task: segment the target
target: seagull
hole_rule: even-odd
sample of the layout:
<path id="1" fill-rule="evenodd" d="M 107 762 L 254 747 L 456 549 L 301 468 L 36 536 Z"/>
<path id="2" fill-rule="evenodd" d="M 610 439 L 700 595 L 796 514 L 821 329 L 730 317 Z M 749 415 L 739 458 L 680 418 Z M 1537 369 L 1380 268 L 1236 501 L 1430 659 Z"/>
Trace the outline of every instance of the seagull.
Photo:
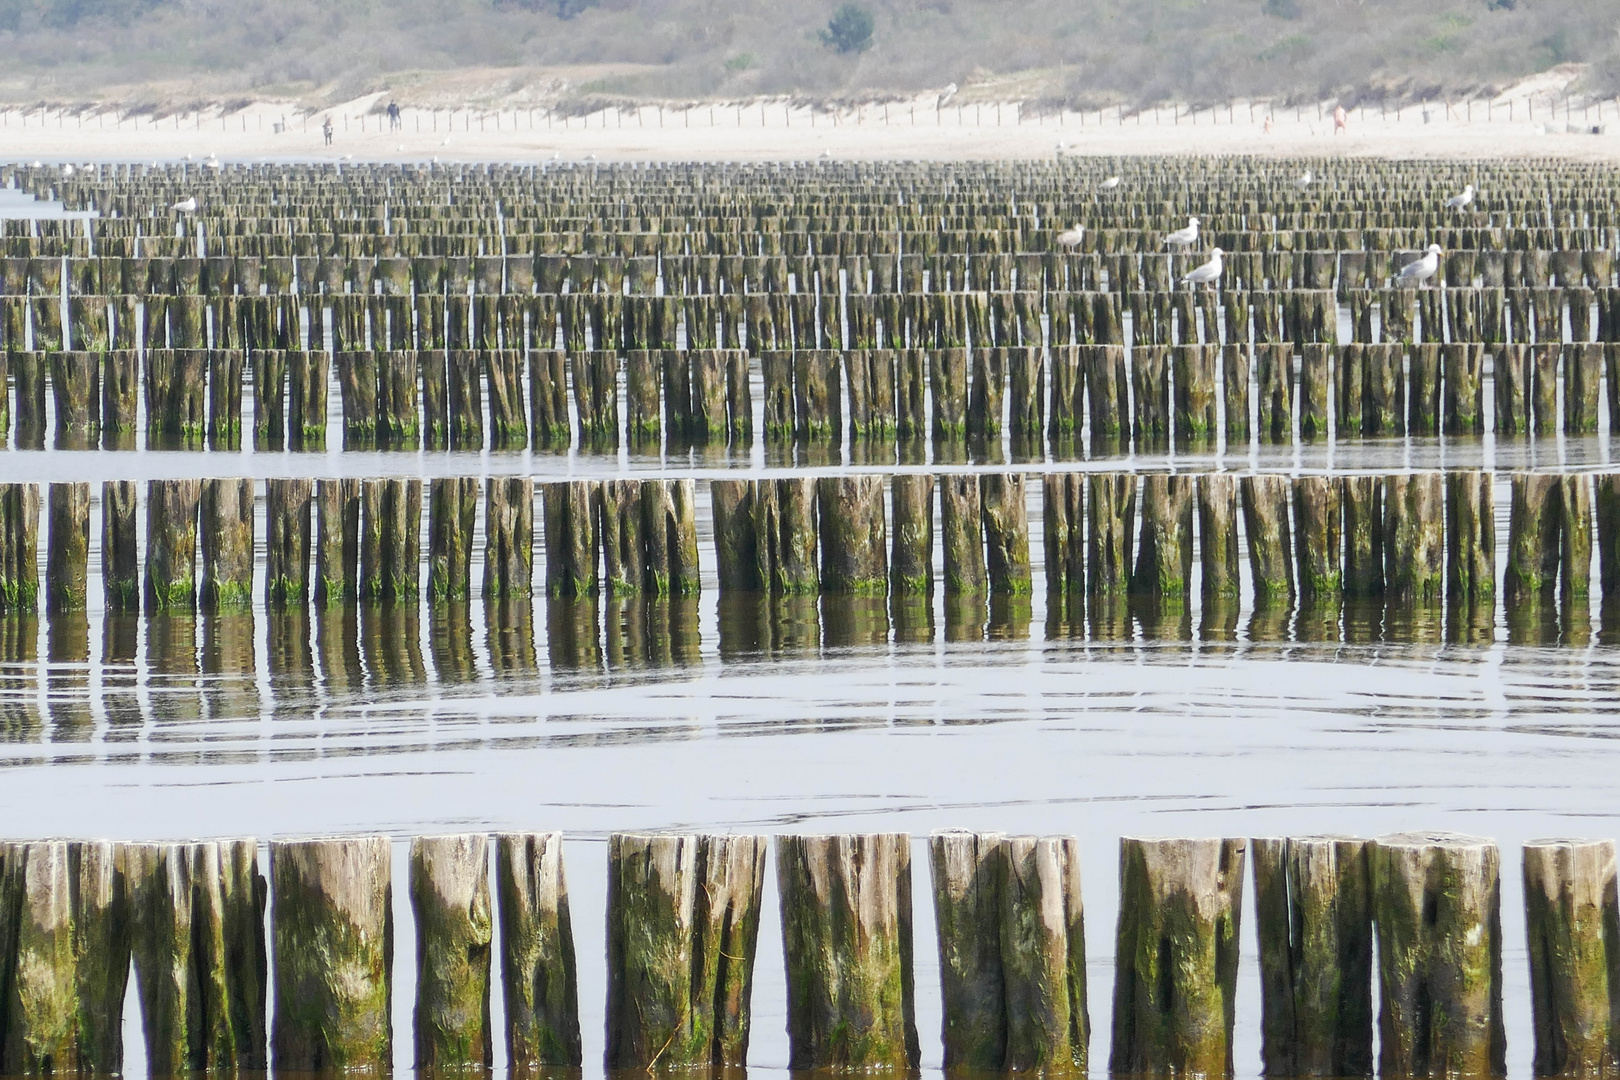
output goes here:
<path id="1" fill-rule="evenodd" d="M 76 168 L 71 163 L 63 164 L 62 172 L 64 177 L 73 176 Z"/>
<path id="2" fill-rule="evenodd" d="M 1472 184 L 1468 184 L 1460 194 L 1448 198 L 1443 205 L 1448 209 L 1463 209 L 1468 207 L 1474 199 L 1475 189 Z"/>
<path id="3" fill-rule="evenodd" d="M 1311 170 L 1307 168 L 1300 177 L 1293 182 L 1296 189 L 1302 192 L 1308 188 L 1313 181 L 1313 175 Z"/>
<path id="4" fill-rule="evenodd" d="M 1119 187 L 1122 181 L 1121 176 L 1115 175 L 1102 180 L 1097 186 L 1099 190 L 1108 191 L 1113 190 Z"/>
<path id="5" fill-rule="evenodd" d="M 1219 279 L 1223 270 L 1222 249 L 1216 247 L 1211 249 L 1210 258 L 1207 262 L 1191 271 L 1180 279 L 1182 283 L 1191 286 L 1195 286 L 1213 283 Z"/>
<path id="6" fill-rule="evenodd" d="M 956 83 L 952 82 L 946 86 L 937 99 L 937 107 L 942 106 L 952 98 L 957 92 L 958 88 Z"/>
<path id="7" fill-rule="evenodd" d="M 1397 278 L 1397 283 L 1401 285 L 1412 284 L 1420 286 L 1436 274 L 1439 266 L 1439 259 L 1442 249 L 1439 244 L 1430 244 L 1422 257 L 1403 266 Z"/>
<path id="8" fill-rule="evenodd" d="M 1055 238 L 1057 244 L 1069 249 L 1079 246 L 1083 239 L 1085 230 L 1083 225 L 1076 224 L 1057 234 Z"/>
<path id="9" fill-rule="evenodd" d="M 1056 146 L 1056 152 L 1058 156 L 1061 156 L 1064 152 L 1066 148 L 1066 144 L 1065 140 L 1059 139 Z"/>
<path id="10" fill-rule="evenodd" d="M 199 206 L 195 196 L 191 196 L 183 200 L 178 201 L 171 205 L 170 210 L 188 213 L 195 212 Z"/>
<path id="11" fill-rule="evenodd" d="M 1188 247 L 1196 243 L 1199 233 L 1199 218 L 1189 216 L 1188 225 L 1184 228 L 1171 233 L 1164 238 L 1164 243 L 1171 246 Z"/>

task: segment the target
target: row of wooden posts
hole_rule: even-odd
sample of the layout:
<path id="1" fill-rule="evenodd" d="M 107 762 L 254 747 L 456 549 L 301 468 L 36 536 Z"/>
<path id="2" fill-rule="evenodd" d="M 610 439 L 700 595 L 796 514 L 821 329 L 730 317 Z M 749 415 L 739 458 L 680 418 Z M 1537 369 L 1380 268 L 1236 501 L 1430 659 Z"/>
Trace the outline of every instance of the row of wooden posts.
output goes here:
<path id="1" fill-rule="evenodd" d="M 1046 593 L 1060 603 L 1126 596 L 1179 605 L 1191 602 L 1197 561 L 1204 603 L 1241 600 L 1239 519 L 1255 605 L 1288 608 L 1296 600 L 1384 597 L 1390 604 L 1424 607 L 1446 601 L 1490 614 L 1498 601 L 1495 476 L 1488 472 L 1461 470 L 1346 476 L 1208 473 L 1052 472 L 1040 479 Z M 928 595 L 940 580 L 947 595 L 1029 595 L 1034 589 L 1028 481 L 1023 473 L 896 473 L 711 480 L 712 527 L 721 593 Z M 489 600 L 529 597 L 534 577 L 534 483 L 529 477 L 436 478 L 427 483 L 428 544 L 422 547 L 423 482 L 417 478 L 265 480 L 265 605 L 271 609 L 368 601 L 415 605 L 425 593 L 431 603 L 464 600 L 472 595 L 472 545 L 483 501 L 483 596 Z M 229 610 L 253 605 L 257 482 L 249 478 L 151 480 L 146 484 L 144 566 L 139 556 L 138 485 L 131 481 L 105 481 L 100 497 L 102 581 L 108 611 Z M 554 597 L 698 594 L 700 586 L 696 492 L 693 479 L 551 481 L 541 484 L 546 594 Z M 1565 608 L 1588 604 L 1594 541 L 1603 595 L 1620 594 L 1620 473 L 1510 473 L 1511 510 L 1502 591 L 1509 610 L 1558 601 Z M 44 608 L 71 612 L 86 607 L 91 493 L 88 482 L 51 483 Z M 26 612 L 39 608 L 39 485 L 0 484 L 0 609 Z M 936 501 L 943 563 L 936 565 Z"/>
<path id="2" fill-rule="evenodd" d="M 31 841 L 0 843 L 0 1071 L 16 1076 L 121 1070 L 124 993 L 133 961 L 151 1075 L 206 1069 L 318 1071 L 391 1068 L 394 925 L 389 837 L 271 841 L 267 883 L 254 839 L 188 842 Z M 1251 858 L 1261 977 L 1262 1066 L 1265 1076 L 1364 1077 L 1375 1071 L 1386 1077 L 1505 1076 L 1499 850 L 1494 841 L 1412 832 L 1379 838 L 1121 839 L 1109 1071 L 1117 1074 L 1231 1076 L 1245 863 Z M 560 833 L 426 835 L 410 841 L 409 888 L 417 938 L 413 1061 L 418 1068 L 458 1069 L 493 1065 L 492 980 L 501 980 L 507 1057 L 516 1071 L 582 1064 L 575 952 Z M 606 1068 L 652 1070 L 746 1066 L 768 839 L 762 835 L 615 834 L 608 838 Z M 943 1062 L 947 1069 L 1086 1073 L 1091 1039 L 1078 842 L 1073 837 L 941 831 L 928 840 L 941 976 Z M 791 1069 L 904 1072 L 918 1068 L 910 838 L 903 834 L 777 836 L 775 858 L 785 961 Z M 1536 1076 L 1607 1076 L 1617 1068 L 1616 855 L 1610 840 L 1540 840 L 1522 849 Z"/>
<path id="3" fill-rule="evenodd" d="M 1030 250 L 935 254 L 899 253 L 804 255 L 675 255 L 519 254 L 466 257 L 271 256 L 241 255 L 190 256 L 0 257 L 0 297 L 61 297 L 120 295 L 149 298 L 380 295 L 388 297 L 594 294 L 685 297 L 788 292 L 860 295 L 894 293 L 1111 291 L 1117 293 L 1172 291 L 1181 276 L 1208 257 L 1201 252 L 1167 254 L 1150 234 L 1083 254 L 1056 247 L 1047 234 L 1018 239 Z M 1402 243 L 1382 250 L 1261 250 L 1241 235 L 1209 234 L 1205 240 L 1228 254 L 1227 283 L 1246 290 L 1337 290 L 1339 297 L 1389 284 L 1419 252 Z M 1481 237 L 1431 237 L 1448 249 L 1433 284 L 1492 289 L 1606 289 L 1614 284 L 1612 249 L 1537 250 L 1481 249 Z"/>
<path id="4" fill-rule="evenodd" d="M 930 439 L 937 444 L 1010 440 L 1015 451 L 1118 451 L 1134 441 L 1138 449 L 1238 446 L 1353 436 L 1472 436 L 1485 432 L 1489 394 L 1496 435 L 1516 438 L 1597 433 L 1604 386 L 1610 417 L 1620 416 L 1620 344 L 1497 345 L 1487 375 L 1484 346 L 1475 344 L 1303 345 L 1278 345 L 1168 345 L 910 349 L 766 351 L 753 360 L 743 349 L 589 351 L 447 350 L 325 353 L 294 350 L 134 350 L 0 353 L 0 377 L 9 367 L 16 398 L 0 393 L 0 431 L 11 430 L 18 448 L 43 448 L 49 419 L 58 449 L 135 449 L 143 422 L 147 446 L 236 451 L 243 443 L 245 385 L 252 391 L 251 443 L 262 450 L 326 450 L 329 402 L 334 366 L 341 402 L 342 445 L 347 449 L 478 450 L 657 448 L 661 445 L 752 448 L 755 433 L 754 370 L 760 374 L 763 434 L 767 445 L 852 443 L 873 446 Z"/>

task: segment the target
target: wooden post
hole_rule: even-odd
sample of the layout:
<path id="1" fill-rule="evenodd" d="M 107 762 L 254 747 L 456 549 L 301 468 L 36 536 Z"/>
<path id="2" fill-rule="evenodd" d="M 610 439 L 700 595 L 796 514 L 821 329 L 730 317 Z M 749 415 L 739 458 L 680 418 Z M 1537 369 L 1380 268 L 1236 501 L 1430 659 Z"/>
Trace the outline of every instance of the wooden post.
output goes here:
<path id="1" fill-rule="evenodd" d="M 489 477 L 485 483 L 485 541 L 482 593 L 485 600 L 525 600 L 532 595 L 533 573 L 533 481 L 527 477 Z"/>
<path id="2" fill-rule="evenodd" d="M 1392 475 L 1384 478 L 1384 550 L 1386 558 L 1385 589 L 1390 603 L 1405 606 L 1434 604 L 1443 596 L 1444 532 L 1442 474 L 1437 472 Z"/>
<path id="3" fill-rule="evenodd" d="M 1440 344 L 1432 342 L 1411 345 L 1409 352 L 1408 377 L 1408 409 L 1407 430 L 1408 434 L 1433 436 L 1440 433 L 1440 389 L 1442 358 Z"/>
<path id="4" fill-rule="evenodd" d="M 944 1010 L 945 1069 L 994 1070 L 1086 1071 L 1089 1040 L 1078 842 L 1068 837 L 1013 837 L 952 831 L 933 834 L 930 847 Z"/>
<path id="5" fill-rule="evenodd" d="M 326 447 L 329 354 L 322 351 L 307 352 L 299 350 L 287 353 L 290 390 L 289 431 L 288 442 L 290 450 L 323 451 Z"/>
<path id="6" fill-rule="evenodd" d="M 1217 437 L 1218 427 L 1216 412 L 1216 358 L 1220 351 L 1217 345 L 1185 345 L 1174 346 L 1175 414 L 1175 434 L 1178 445 L 1198 446 L 1212 444 Z M 1247 431 L 1246 395 L 1245 385 L 1243 427 Z"/>
<path id="7" fill-rule="evenodd" d="M 1159 344 L 1134 347 L 1131 353 L 1132 385 L 1135 411 L 1133 433 L 1139 447 L 1155 448 L 1166 444 L 1170 433 L 1170 395 L 1167 348 Z"/>
<path id="8" fill-rule="evenodd" d="M 132 349 L 108 351 L 104 356 L 102 376 L 100 382 L 102 395 L 101 414 L 103 445 L 105 449 L 133 449 L 137 424 L 139 383 L 138 366 L 138 354 Z M 0 406 L 0 426 L 4 423 L 4 409 Z"/>
<path id="9" fill-rule="evenodd" d="M 885 533 L 883 488 L 881 476 L 820 477 L 817 482 L 819 537 L 821 557 L 820 585 L 822 592 L 868 596 L 885 596 L 888 588 L 887 539 Z"/>
<path id="10" fill-rule="evenodd" d="M 645 541 L 646 590 L 653 596 L 698 596 L 701 586 L 699 567 L 694 481 L 688 478 L 673 480 L 647 480 L 641 482 L 642 531 Z"/>
<path id="11" fill-rule="evenodd" d="M 977 476 L 972 474 L 957 474 L 940 477 L 941 521 L 945 591 L 947 596 L 962 595 L 980 595 L 985 592 L 987 581 L 984 551 L 981 495 Z"/>
<path id="12" fill-rule="evenodd" d="M 147 496 L 147 533 L 145 571 L 145 600 L 148 614 L 194 610 L 196 603 L 195 566 L 197 550 L 197 526 L 201 480 L 154 480 L 149 482 Z"/>
<path id="13" fill-rule="evenodd" d="M 1361 431 L 1367 436 L 1388 436 L 1405 433 L 1407 413 L 1405 395 L 1404 346 L 1398 343 L 1367 344 L 1361 347 L 1363 381 Z"/>
<path id="14" fill-rule="evenodd" d="M 598 589 L 599 534 L 596 515 L 593 510 L 599 482 L 575 481 L 544 484 L 542 488 L 542 503 L 544 511 L 547 595 L 553 597 L 581 597 L 595 595 Z"/>
<path id="15" fill-rule="evenodd" d="M 40 506 L 39 487 L 35 484 L 10 483 L 0 485 L 0 613 L 32 613 L 38 608 L 39 575 L 37 561 L 37 535 Z"/>
<path id="16" fill-rule="evenodd" d="M 632 445 L 657 445 L 661 437 L 658 352 L 645 349 L 629 350 L 625 356 L 627 417 L 627 432 Z M 535 393 L 532 369 L 531 363 L 531 394 Z M 536 398 L 536 416 L 543 405 Z M 562 411 L 565 420 L 567 415 L 565 406 Z"/>
<path id="17" fill-rule="evenodd" d="M 255 349 L 250 354 L 254 388 L 254 441 L 256 449 L 279 450 L 286 446 L 287 353 L 277 349 Z"/>
<path id="18" fill-rule="evenodd" d="M 359 538 L 359 594 L 361 599 L 385 602 L 415 608 L 420 596 L 420 542 L 422 481 L 414 479 L 364 480 L 360 492 L 361 512 Z"/>
<path id="19" fill-rule="evenodd" d="M 312 480 L 300 478 L 271 478 L 266 481 L 267 544 L 266 549 L 266 605 L 271 608 L 307 606 L 311 595 L 310 585 L 311 517 L 314 486 Z"/>
<path id="20" fill-rule="evenodd" d="M 893 594 L 931 595 L 934 587 L 933 571 L 935 479 L 932 475 L 896 473 L 891 479 L 891 496 L 893 507 L 893 550 L 890 562 L 890 589 Z"/>
<path id="21" fill-rule="evenodd" d="M 423 449 L 442 450 L 450 448 L 450 437 L 448 353 L 441 348 L 419 350 L 418 361 L 421 383 Z M 565 403 L 560 412 L 566 429 L 568 412 Z"/>
<path id="22" fill-rule="evenodd" d="M 481 450 L 485 447 L 480 352 L 464 349 L 453 349 L 448 352 L 448 412 L 449 448 L 453 450 Z"/>
<path id="23" fill-rule="evenodd" d="M 1484 434 L 1484 420 L 1482 367 L 1483 363 L 1483 344 L 1458 342 L 1445 345 L 1442 351 L 1442 360 L 1444 368 L 1444 399 L 1443 406 L 1444 426 L 1446 434 Z"/>
<path id="24" fill-rule="evenodd" d="M 1380 1077 L 1423 1077 L 1447 1075 L 1505 1076 L 1505 1034 L 1501 1006 L 1501 947 L 1498 849 L 1493 842 L 1451 835 L 1410 833 L 1380 837 L 1372 851 L 1373 915 L 1377 931 L 1380 992 Z"/>
<path id="25" fill-rule="evenodd" d="M 571 419 L 568 404 L 568 390 L 565 354 L 558 350 L 547 348 L 530 350 L 529 355 L 531 427 L 536 447 L 559 448 L 571 445 L 572 439 Z"/>
<path id="26" fill-rule="evenodd" d="M 471 594 L 471 552 L 478 501 L 478 478 L 462 478 L 434 478 L 430 484 L 429 525 L 429 576 L 428 595 L 431 603 L 466 600 Z"/>
<path id="27" fill-rule="evenodd" d="M 243 355 L 238 349 L 216 349 L 208 351 L 208 426 L 207 433 L 209 449 L 217 450 L 238 450 L 241 444 L 242 373 Z"/>
<path id="28" fill-rule="evenodd" d="M 265 1070 L 265 1005 L 267 972 L 263 917 L 266 889 L 257 865 L 257 841 L 249 839 L 173 844 L 131 844 L 122 848 L 130 898 L 133 952 L 149 1066 L 155 1076 L 196 1070 Z"/>
<path id="29" fill-rule="evenodd" d="M 613 834 L 609 839 L 607 1068 L 743 1067 L 750 1033 L 752 977 L 763 891 L 766 839 L 762 836 L 717 836 Z"/>
<path id="30" fill-rule="evenodd" d="M 418 355 L 415 351 L 391 350 L 378 354 L 376 439 L 379 446 L 396 449 L 417 449 L 421 442 L 421 422 L 420 418 Z"/>
<path id="31" fill-rule="evenodd" d="M 563 835 L 555 833 L 503 834 L 496 836 L 496 875 L 502 955 L 501 972 L 509 1067 L 519 1076 L 535 1077 L 554 1067 L 579 1068 L 583 1060 L 578 1015 L 576 961 L 563 860 Z"/>
<path id="32" fill-rule="evenodd" d="M 755 501 L 756 482 L 741 480 L 712 480 L 711 485 L 711 508 L 719 584 L 722 592 L 757 592 L 764 586 L 758 577 L 759 567 L 756 544 Z"/>
<path id="33" fill-rule="evenodd" d="M 1318 343 L 1301 345 L 1302 355 L 1299 381 L 1299 419 L 1301 439 L 1308 442 L 1328 435 L 1328 396 L 1330 359 L 1337 350 L 1335 346 Z"/>
<path id="34" fill-rule="evenodd" d="M 490 428 L 490 445 L 492 449 L 520 450 L 528 446 L 528 431 L 524 406 L 521 375 L 522 353 L 514 349 L 491 349 L 483 352 L 484 372 L 489 400 Z"/>
<path id="35" fill-rule="evenodd" d="M 634 480 L 610 480 L 602 481 L 597 508 L 604 561 L 604 592 L 611 596 L 640 595 L 646 583 L 646 538 L 643 533 L 645 515 L 643 511 L 641 482 Z"/>
<path id="36" fill-rule="evenodd" d="M 134 481 L 104 481 L 102 487 L 102 531 L 101 546 L 103 561 L 102 572 L 105 604 L 109 612 L 134 612 L 140 609 L 141 577 L 137 553 L 138 536 L 136 514 L 138 498 L 137 486 Z"/>
<path id="37" fill-rule="evenodd" d="M 1221 354 L 1226 440 L 1230 447 L 1247 447 L 1250 442 L 1250 358 L 1248 345 L 1233 343 L 1221 347 Z"/>
<path id="38" fill-rule="evenodd" d="M 1089 507 L 1086 548 L 1087 592 L 1089 597 L 1122 597 L 1127 593 L 1132 566 L 1132 534 L 1136 516 L 1136 475 L 1129 473 L 1092 473 L 1087 476 L 1088 488 L 1085 502 Z"/>
<path id="39" fill-rule="evenodd" d="M 790 1069 L 915 1070 L 920 1063 L 920 1047 L 915 1026 L 909 835 L 900 834 L 848 836 L 777 836 L 775 845 L 788 990 Z"/>
<path id="40" fill-rule="evenodd" d="M 1491 474 L 1479 471 L 1460 471 L 1446 473 L 1447 598 L 1450 606 L 1485 607 L 1494 610 L 1496 545 L 1495 535 L 1494 484 Z"/>
<path id="41" fill-rule="evenodd" d="M 489 887 L 487 838 L 481 834 L 413 837 L 410 849 L 410 893 L 416 928 L 415 1068 L 419 1069 L 489 1069 L 494 1062 L 490 1012 L 490 967 L 493 933 Z"/>
<path id="42" fill-rule="evenodd" d="M 1206 609 L 1223 606 L 1235 609 L 1240 597 L 1239 552 L 1237 526 L 1239 507 L 1237 478 L 1229 474 L 1212 473 L 1200 475 L 1197 479 L 1199 517 L 1201 584 L 1202 603 Z"/>
<path id="43" fill-rule="evenodd" d="M 1216 1077 L 1233 1075 L 1232 1041 L 1245 845 L 1237 839 L 1121 839 L 1120 844 L 1120 904 L 1116 938 L 1116 968 L 1110 1072 L 1133 1074 L 1175 1073 Z"/>
<path id="44" fill-rule="evenodd" d="M 1255 346 L 1257 363 L 1258 433 L 1261 441 L 1276 444 L 1287 444 L 1293 440 L 1293 400 L 1292 347 L 1285 343 L 1263 343 Z"/>
<path id="45" fill-rule="evenodd" d="M 1343 591 L 1341 527 L 1343 519 L 1340 500 L 1341 486 L 1337 478 L 1322 476 L 1300 476 L 1293 480 L 1294 529 L 1299 591 L 1305 599 L 1323 603 L 1336 603 Z"/>
<path id="46" fill-rule="evenodd" d="M 755 550 L 759 568 L 757 578 L 775 596 L 814 594 L 818 589 L 815 479 L 806 475 L 759 481 L 755 493 Z"/>
<path id="47" fill-rule="evenodd" d="M 87 574 L 88 568 L 90 487 L 87 482 L 51 483 L 49 490 L 49 517 L 46 580 L 46 609 L 50 614 L 83 610 L 87 607 Z"/>
<path id="48" fill-rule="evenodd" d="M 387 1071 L 391 1066 L 392 1045 L 390 1021 L 393 929 L 389 839 L 385 836 L 341 839 L 271 842 L 270 851 L 275 1000 L 271 1053 L 273 1069 L 310 1072 L 331 1069 Z"/>
<path id="49" fill-rule="evenodd" d="M 251 606 L 254 565 L 254 538 L 255 482 L 250 478 L 214 478 L 202 482 L 200 517 L 203 572 L 201 594 L 203 609 L 211 612 Z"/>
<path id="50" fill-rule="evenodd" d="M 1257 607 L 1285 608 L 1292 604 L 1295 594 L 1295 582 L 1289 523 L 1289 484 L 1286 477 L 1275 475 L 1248 475 L 1241 478 L 1243 518 Z"/>
<path id="51" fill-rule="evenodd" d="M 1025 478 L 1022 474 L 985 474 L 979 477 L 980 498 L 986 549 L 986 570 L 990 592 L 1000 595 L 1027 596 L 1033 592 L 1033 582 L 1029 548 L 1029 533 Z"/>
<path id="52" fill-rule="evenodd" d="M 320 607 L 329 607 L 353 602 L 359 596 L 358 567 L 361 481 L 353 479 L 323 479 L 316 482 L 317 536 L 315 578 L 315 604 Z"/>
<path id="53" fill-rule="evenodd" d="M 1182 605 L 1189 598 L 1193 557 L 1192 525 L 1194 506 L 1194 482 L 1190 476 L 1156 473 L 1145 476 L 1143 485 L 1141 530 L 1130 587 L 1131 594 L 1158 604 Z"/>
<path id="54" fill-rule="evenodd" d="M 1551 839 L 1527 841 L 1523 850 L 1523 873 L 1534 1033 L 1534 1076 L 1611 1076 L 1617 1068 L 1615 998 L 1620 989 L 1620 944 L 1613 939 L 1613 929 L 1620 920 L 1616 899 L 1616 858 L 1614 841 Z"/>
<path id="55" fill-rule="evenodd" d="M 6 974 L 5 1035 L 0 1040 L 0 1070 L 9 1075 L 115 1074 L 122 1069 L 123 1015 L 130 955 L 129 914 L 121 856 L 115 845 L 106 841 L 58 841 L 0 842 L 0 910 L 6 915 L 6 932 L 0 939 L 0 962 Z"/>
<path id="56" fill-rule="evenodd" d="M 92 449 L 99 435 L 100 390 L 99 385 L 100 366 L 98 354 L 74 351 L 50 352 L 51 378 L 56 420 L 56 446 L 65 449 Z"/>
<path id="57" fill-rule="evenodd" d="M 1262 1073 L 1282 1077 L 1340 1077 L 1372 1075 L 1373 1061 L 1371 870 L 1368 841 L 1343 836 L 1251 840 L 1261 979 Z"/>

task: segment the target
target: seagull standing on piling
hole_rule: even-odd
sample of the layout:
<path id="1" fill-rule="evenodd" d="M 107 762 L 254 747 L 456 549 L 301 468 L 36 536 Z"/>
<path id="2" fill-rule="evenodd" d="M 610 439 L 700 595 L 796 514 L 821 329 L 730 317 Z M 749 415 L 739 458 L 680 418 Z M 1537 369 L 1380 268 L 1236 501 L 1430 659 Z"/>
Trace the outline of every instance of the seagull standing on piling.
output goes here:
<path id="1" fill-rule="evenodd" d="M 1121 176 L 1115 175 L 1102 180 L 1098 185 L 1098 190 L 1106 191 L 1110 191 L 1119 187 L 1122 181 Z"/>
<path id="2" fill-rule="evenodd" d="M 1293 182 L 1296 189 L 1302 192 L 1306 190 L 1311 184 L 1314 178 L 1311 170 L 1307 168 L 1300 177 Z"/>
<path id="3" fill-rule="evenodd" d="M 1422 257 L 1403 266 L 1397 278 L 1397 285 L 1404 286 L 1410 284 L 1420 287 L 1438 272 L 1439 259 L 1442 249 L 1439 244 L 1431 244 Z"/>
<path id="4" fill-rule="evenodd" d="M 186 213 L 196 212 L 198 206 L 198 202 L 194 195 L 171 205 L 170 210 Z"/>
<path id="5" fill-rule="evenodd" d="M 1083 225 L 1076 224 L 1057 234 L 1055 238 L 1057 244 L 1071 250 L 1080 245 L 1083 240 L 1085 230 Z"/>
<path id="6" fill-rule="evenodd" d="M 1473 184 L 1468 184 L 1461 193 L 1447 199 L 1444 204 L 1446 209 L 1465 209 L 1473 202 L 1475 191 Z"/>
<path id="7" fill-rule="evenodd" d="M 1223 251 L 1218 247 L 1213 247 L 1210 253 L 1210 259 L 1181 278 L 1182 283 L 1191 287 L 1214 283 L 1219 279 L 1223 271 Z"/>
<path id="8" fill-rule="evenodd" d="M 1197 242 L 1199 231 L 1199 219 L 1195 217 L 1189 217 L 1187 227 L 1171 233 L 1164 238 L 1164 245 L 1180 247 L 1189 247 Z"/>

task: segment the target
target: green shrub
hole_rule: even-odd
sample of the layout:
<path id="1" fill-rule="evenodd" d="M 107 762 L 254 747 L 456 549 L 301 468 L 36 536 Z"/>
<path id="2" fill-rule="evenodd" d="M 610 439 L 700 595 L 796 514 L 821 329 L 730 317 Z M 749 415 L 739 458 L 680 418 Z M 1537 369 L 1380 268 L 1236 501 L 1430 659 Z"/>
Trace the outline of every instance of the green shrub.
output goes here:
<path id="1" fill-rule="evenodd" d="M 841 54 L 865 52 L 871 46 L 874 27 L 874 20 L 870 11 L 858 4 L 850 2 L 840 7 L 833 15 L 820 35 L 822 43 L 833 48 Z"/>

